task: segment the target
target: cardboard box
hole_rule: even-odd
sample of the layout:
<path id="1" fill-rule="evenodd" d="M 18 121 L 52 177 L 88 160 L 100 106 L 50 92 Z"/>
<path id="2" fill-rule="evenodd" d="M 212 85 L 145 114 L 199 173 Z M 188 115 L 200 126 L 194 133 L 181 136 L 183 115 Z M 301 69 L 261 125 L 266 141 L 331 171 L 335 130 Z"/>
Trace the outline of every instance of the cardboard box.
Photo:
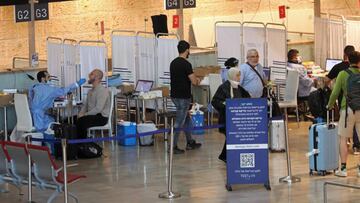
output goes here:
<path id="1" fill-rule="evenodd" d="M 154 90 L 161 90 L 162 92 L 162 96 L 165 97 L 169 97 L 170 96 L 170 92 L 169 87 L 158 87 L 156 88 L 151 89 Z"/>
<path id="2" fill-rule="evenodd" d="M 120 86 L 121 94 L 124 94 L 129 93 L 134 91 L 134 87 L 135 88 L 133 84 L 123 84 Z"/>
<path id="3" fill-rule="evenodd" d="M 216 74 L 220 74 L 220 70 L 221 70 L 220 66 L 199 66 L 201 67 L 194 68 L 193 71 L 196 77 L 202 78 L 208 76 L 208 75 L 213 73 Z"/>

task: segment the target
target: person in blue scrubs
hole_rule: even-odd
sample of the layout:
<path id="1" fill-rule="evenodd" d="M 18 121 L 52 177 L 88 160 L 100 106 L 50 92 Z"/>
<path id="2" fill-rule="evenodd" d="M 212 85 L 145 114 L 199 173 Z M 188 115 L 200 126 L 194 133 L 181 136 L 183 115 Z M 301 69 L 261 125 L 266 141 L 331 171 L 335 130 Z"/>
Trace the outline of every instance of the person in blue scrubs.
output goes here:
<path id="1" fill-rule="evenodd" d="M 50 115 L 46 113 L 48 109 L 53 107 L 54 100 L 58 97 L 64 96 L 68 93 L 76 89 L 86 82 L 86 79 L 81 79 L 77 82 L 67 87 L 63 88 L 53 86 L 48 83 L 50 76 L 47 71 L 40 71 L 37 75 L 37 80 L 40 81 L 29 89 L 28 101 L 29 99 L 29 105 L 35 129 L 39 132 L 45 131 L 50 123 L 56 120 Z"/>

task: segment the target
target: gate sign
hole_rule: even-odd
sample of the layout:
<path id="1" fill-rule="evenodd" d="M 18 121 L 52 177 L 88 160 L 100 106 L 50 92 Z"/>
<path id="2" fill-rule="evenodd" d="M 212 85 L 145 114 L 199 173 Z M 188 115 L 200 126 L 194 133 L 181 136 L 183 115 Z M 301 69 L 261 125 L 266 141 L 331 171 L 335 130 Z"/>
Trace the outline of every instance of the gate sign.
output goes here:
<path id="1" fill-rule="evenodd" d="M 269 184 L 268 147 L 268 129 L 267 106 L 267 99 L 235 99 L 226 101 L 226 135 L 227 157 L 227 184 L 257 184 L 264 183 L 265 185 Z"/>
<path id="2" fill-rule="evenodd" d="M 164 0 L 165 4 L 165 6 L 166 10 L 175 9 L 180 9 L 180 0 Z"/>
<path id="3" fill-rule="evenodd" d="M 181 1 L 179 0 L 164 0 L 166 10 L 175 9 L 180 9 L 180 5 Z M 195 8 L 196 6 L 196 0 L 183 0 L 183 8 Z"/>
<path id="4" fill-rule="evenodd" d="M 195 8 L 196 6 L 196 0 L 183 0 L 183 8 Z"/>
<path id="5" fill-rule="evenodd" d="M 18 22 L 24 22 L 31 21 L 31 9 L 30 4 L 24 4 L 20 5 L 15 5 L 15 21 Z M 36 3 L 35 5 L 34 3 L 35 19 L 36 20 L 48 20 L 49 18 L 49 14 L 48 3 Z"/>

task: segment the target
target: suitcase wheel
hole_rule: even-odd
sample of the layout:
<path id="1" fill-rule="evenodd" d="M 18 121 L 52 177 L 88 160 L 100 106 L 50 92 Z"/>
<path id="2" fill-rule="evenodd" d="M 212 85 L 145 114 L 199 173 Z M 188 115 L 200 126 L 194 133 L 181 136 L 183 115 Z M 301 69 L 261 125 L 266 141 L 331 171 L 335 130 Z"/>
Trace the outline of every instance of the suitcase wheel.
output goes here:
<path id="1" fill-rule="evenodd" d="M 225 185 L 227 191 L 232 191 L 232 189 L 231 185 L 227 184 L 226 183 L 226 187 Z"/>

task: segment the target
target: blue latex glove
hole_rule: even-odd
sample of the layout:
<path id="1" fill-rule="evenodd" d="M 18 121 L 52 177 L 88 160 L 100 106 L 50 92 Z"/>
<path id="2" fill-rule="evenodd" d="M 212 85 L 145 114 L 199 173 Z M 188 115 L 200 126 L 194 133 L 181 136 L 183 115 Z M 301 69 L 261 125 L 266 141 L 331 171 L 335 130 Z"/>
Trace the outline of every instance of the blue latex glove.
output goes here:
<path id="1" fill-rule="evenodd" d="M 78 82 L 77 80 L 77 83 L 79 86 L 83 85 L 86 81 L 86 79 L 85 78 L 81 78 Z"/>

